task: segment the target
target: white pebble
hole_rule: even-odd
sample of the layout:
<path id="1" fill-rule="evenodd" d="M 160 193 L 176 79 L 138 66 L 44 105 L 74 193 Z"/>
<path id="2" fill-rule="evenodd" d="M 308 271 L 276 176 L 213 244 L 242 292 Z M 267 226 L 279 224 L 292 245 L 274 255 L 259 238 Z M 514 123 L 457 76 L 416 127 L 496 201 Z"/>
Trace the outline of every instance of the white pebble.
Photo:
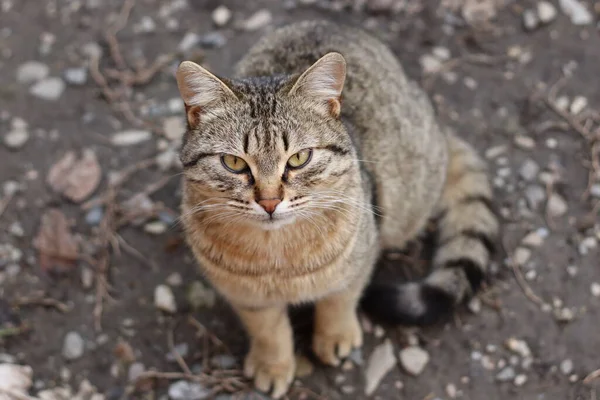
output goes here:
<path id="1" fill-rule="evenodd" d="M 593 296 L 596 297 L 600 297 L 600 283 L 594 282 L 593 282 L 590 287 L 590 290 Z"/>
<path id="2" fill-rule="evenodd" d="M 514 253 L 513 258 L 514 263 L 518 266 L 522 266 L 530 259 L 532 251 L 528 249 L 523 247 L 517 247 Z"/>
<path id="3" fill-rule="evenodd" d="M 520 374 L 516 376 L 514 380 L 514 384 L 515 386 L 520 387 L 524 385 L 527 381 L 527 376 L 523 374 Z"/>
<path id="4" fill-rule="evenodd" d="M 534 247 L 538 247 L 542 245 L 544 240 L 544 238 L 537 230 L 531 232 L 524 237 L 522 241 L 522 244 L 527 246 Z"/>
<path id="5" fill-rule="evenodd" d="M 419 61 L 421 65 L 422 71 L 424 75 L 429 75 L 438 72 L 441 68 L 443 64 L 441 60 L 433 55 L 429 54 L 425 54 L 420 57 Z"/>
<path id="6" fill-rule="evenodd" d="M 574 25 L 590 25 L 593 21 L 593 17 L 589 10 L 586 7 L 586 6 L 577 0 L 559 0 L 560 7 L 565 14 L 570 17 L 571 21 Z"/>
<path id="7" fill-rule="evenodd" d="M 531 351 L 527 343 L 523 340 L 517 339 L 511 336 L 506 342 L 506 347 L 511 351 L 523 357 L 527 357 L 531 356 Z"/>
<path id="8" fill-rule="evenodd" d="M 68 360 L 75 360 L 79 358 L 83 355 L 84 351 L 84 340 L 78 332 L 73 331 L 68 333 L 65 337 L 63 345 L 63 357 Z"/>
<path id="9" fill-rule="evenodd" d="M 394 355 L 394 349 L 390 340 L 386 340 L 384 343 L 376 347 L 368 359 L 365 371 L 365 394 L 369 396 L 374 393 L 381 381 L 396 364 L 396 359 Z"/>
<path id="10" fill-rule="evenodd" d="M 567 110 L 568 106 L 569 108 L 570 101 L 568 97 L 566 96 L 561 96 L 556 99 L 555 104 L 556 108 L 563 111 Z"/>
<path id="11" fill-rule="evenodd" d="M 547 138 L 545 144 L 546 142 L 546 146 L 551 149 L 556 149 L 558 145 L 558 143 L 557 139 L 553 138 Z"/>
<path id="12" fill-rule="evenodd" d="M 566 269 L 567 273 L 570 277 L 574 277 L 577 275 L 578 271 L 578 267 L 573 265 L 568 265 Z"/>
<path id="13" fill-rule="evenodd" d="M 160 285 L 155 288 L 154 297 L 154 302 L 156 307 L 161 310 L 170 313 L 175 313 L 177 310 L 175 299 L 173 293 L 169 287 L 165 285 Z"/>
<path id="14" fill-rule="evenodd" d="M 447 384 L 445 390 L 449 398 L 453 399 L 457 397 L 458 390 L 457 389 L 456 385 L 455 385 L 451 383 L 449 384 Z"/>
<path id="15" fill-rule="evenodd" d="M 271 23 L 272 19 L 272 15 L 270 11 L 266 9 L 263 9 L 258 11 L 251 16 L 245 21 L 244 25 L 244 29 L 248 31 L 254 31 L 262 28 Z"/>
<path id="16" fill-rule="evenodd" d="M 30 94 L 41 99 L 51 101 L 57 100 L 61 96 L 64 91 L 66 86 L 65 82 L 61 79 L 57 77 L 51 77 L 39 81 L 30 88 Z"/>
<path id="17" fill-rule="evenodd" d="M 516 143 L 514 144 L 523 149 L 533 149 L 535 146 L 535 140 L 530 137 L 522 135 L 516 135 L 514 141 Z"/>
<path id="18" fill-rule="evenodd" d="M 221 27 L 227 24 L 230 20 L 232 16 L 231 12 L 228 8 L 223 5 L 222 5 L 218 7 L 212 12 L 212 19 L 216 26 Z"/>
<path id="19" fill-rule="evenodd" d="M 571 114 L 576 115 L 580 113 L 584 110 L 588 103 L 588 101 L 585 97 L 581 96 L 576 96 L 578 97 L 575 97 L 569 109 Z"/>
<path id="20" fill-rule="evenodd" d="M 543 23 L 547 24 L 551 22 L 556 18 L 557 14 L 557 10 L 553 4 L 547 1 L 540 1 L 537 5 L 537 12 L 539 20 Z"/>
<path id="21" fill-rule="evenodd" d="M 523 24 L 525 28 L 525 29 L 530 31 L 535 29 L 538 25 L 539 21 L 538 22 L 538 17 L 534 11 L 529 9 L 523 12 Z"/>
<path id="22" fill-rule="evenodd" d="M 154 222 L 147 223 L 144 227 L 144 231 L 147 233 L 154 235 L 160 235 L 166 232 L 167 228 L 166 224 L 164 222 L 160 221 L 152 221 Z"/>
<path id="23" fill-rule="evenodd" d="M 570 359 L 564 359 L 560 364 L 560 370 L 562 374 L 566 375 L 570 375 L 573 371 L 574 367 L 574 362 Z"/>
<path id="24" fill-rule="evenodd" d="M 49 73 L 49 68 L 46 64 L 36 61 L 30 61 L 22 64 L 18 67 L 17 72 L 17 81 L 24 84 L 31 83 L 41 80 L 47 77 Z"/>
<path id="25" fill-rule="evenodd" d="M 401 364 L 406 371 L 413 376 L 417 376 L 421 374 L 428 363 L 430 358 L 428 352 L 421 348 L 416 346 L 411 346 L 401 350 L 399 356 Z"/>
<path id="26" fill-rule="evenodd" d="M 136 145 L 149 140 L 152 136 L 151 132 L 144 130 L 127 130 L 122 132 L 116 133 L 111 137 L 111 143 L 116 146 L 122 147 L 127 146 Z"/>
<path id="27" fill-rule="evenodd" d="M 183 38 L 180 42 L 178 46 L 178 50 L 181 52 L 187 52 L 190 50 L 199 43 L 201 37 L 197 34 L 192 32 L 189 32 L 185 34 Z"/>
<path id="28" fill-rule="evenodd" d="M 485 153 L 485 157 L 488 159 L 494 159 L 496 158 L 507 151 L 507 147 L 504 145 L 499 145 L 497 146 L 491 147 L 487 149 Z"/>
<path id="29" fill-rule="evenodd" d="M 561 196 L 556 193 L 552 193 L 549 198 L 547 204 L 547 211 L 551 217 L 559 217 L 564 215 L 568 211 L 568 206 L 565 200 Z"/>

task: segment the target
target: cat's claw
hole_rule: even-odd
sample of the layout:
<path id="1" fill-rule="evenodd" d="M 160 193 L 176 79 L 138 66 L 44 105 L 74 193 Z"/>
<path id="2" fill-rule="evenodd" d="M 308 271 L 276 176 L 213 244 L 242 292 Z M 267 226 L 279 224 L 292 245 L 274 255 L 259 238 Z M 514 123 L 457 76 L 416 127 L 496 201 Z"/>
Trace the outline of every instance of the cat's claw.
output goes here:
<path id="1" fill-rule="evenodd" d="M 343 359 L 349 356 L 353 349 L 361 347 L 363 340 L 361 327 L 357 319 L 344 324 L 332 324 L 315 331 L 313 339 L 313 351 L 322 362 L 328 365 L 334 366 L 338 366 Z"/>
<path id="2" fill-rule="evenodd" d="M 253 351 L 251 351 L 246 358 L 244 366 L 244 375 L 249 378 L 253 378 L 255 387 L 260 391 L 266 393 L 270 393 L 271 397 L 275 399 L 281 398 L 288 390 L 294 378 L 295 366 L 295 359 L 293 355 L 288 359 L 274 363 L 265 360 L 265 354 Z"/>

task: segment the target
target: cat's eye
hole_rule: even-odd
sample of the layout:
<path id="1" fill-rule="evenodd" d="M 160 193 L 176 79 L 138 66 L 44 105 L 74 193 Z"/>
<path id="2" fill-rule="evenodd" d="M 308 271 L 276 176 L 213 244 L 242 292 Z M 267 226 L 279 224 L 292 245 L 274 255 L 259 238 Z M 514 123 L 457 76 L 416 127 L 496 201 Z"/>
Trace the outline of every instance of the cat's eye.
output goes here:
<path id="1" fill-rule="evenodd" d="M 296 169 L 301 168 L 307 165 L 311 159 L 312 155 L 312 149 L 306 149 L 296 153 L 289 158 L 287 164 L 289 168 Z"/>
<path id="2" fill-rule="evenodd" d="M 233 155 L 227 154 L 221 155 L 221 161 L 224 167 L 231 172 L 236 173 L 241 173 L 247 170 L 248 164 L 241 158 Z"/>

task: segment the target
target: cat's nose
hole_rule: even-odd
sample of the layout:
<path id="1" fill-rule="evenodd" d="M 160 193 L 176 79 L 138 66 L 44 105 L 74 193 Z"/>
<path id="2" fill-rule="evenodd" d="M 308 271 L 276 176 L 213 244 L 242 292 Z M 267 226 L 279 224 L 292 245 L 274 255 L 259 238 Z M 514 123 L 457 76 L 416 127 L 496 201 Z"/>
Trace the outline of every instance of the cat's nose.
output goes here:
<path id="1" fill-rule="evenodd" d="M 277 205 L 281 203 L 281 199 L 263 199 L 258 201 L 258 203 L 265 211 L 271 215 L 273 214 L 277 206 Z"/>

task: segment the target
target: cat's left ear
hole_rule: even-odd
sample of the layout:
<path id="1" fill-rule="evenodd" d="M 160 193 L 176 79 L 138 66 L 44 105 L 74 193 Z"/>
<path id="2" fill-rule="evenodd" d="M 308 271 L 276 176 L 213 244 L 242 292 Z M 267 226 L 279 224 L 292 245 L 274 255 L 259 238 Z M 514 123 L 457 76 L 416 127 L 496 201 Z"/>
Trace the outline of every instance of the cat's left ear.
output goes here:
<path id="1" fill-rule="evenodd" d="M 344 58 L 341 54 L 334 52 L 330 52 L 322 57 L 317 61 L 297 79 L 289 94 L 293 96 L 300 96 L 303 100 L 307 100 L 314 104 L 318 111 L 335 118 L 339 117 L 341 110 L 341 105 L 340 101 L 346 75 L 346 62 Z"/>

